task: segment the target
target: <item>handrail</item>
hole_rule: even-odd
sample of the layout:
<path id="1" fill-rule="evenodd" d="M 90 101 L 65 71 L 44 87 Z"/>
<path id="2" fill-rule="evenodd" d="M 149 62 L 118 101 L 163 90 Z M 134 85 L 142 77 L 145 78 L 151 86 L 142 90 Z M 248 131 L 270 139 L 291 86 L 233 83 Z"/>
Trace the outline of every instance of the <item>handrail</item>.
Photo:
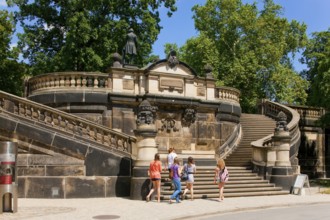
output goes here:
<path id="1" fill-rule="evenodd" d="M 120 151 L 131 153 L 132 149 L 132 143 L 136 142 L 136 138 L 116 131 L 88 120 L 41 104 L 0 91 L 0 112 L 4 112 L 16 115 L 35 122 L 36 123 L 40 123 L 59 130 L 81 138 L 96 142 L 103 145 L 108 148 L 112 149 L 116 149 Z"/>
<path id="2" fill-rule="evenodd" d="M 293 109 L 281 104 L 267 100 L 263 100 L 263 103 L 261 103 L 261 112 L 265 115 L 275 119 L 280 111 L 284 112 L 286 114 L 288 123 L 287 126 L 290 133 L 291 138 L 290 143 L 290 160 L 292 164 L 294 164 L 296 160 L 298 153 L 300 142 L 300 135 L 299 124 L 300 116 L 297 111 L 293 110 Z M 268 146 L 272 146 L 272 143 L 271 143 L 273 135 L 269 135 L 265 137 L 255 141 L 251 143 L 252 147 L 259 148 L 264 148 Z M 258 161 L 253 161 L 254 163 L 258 163 Z"/>
<path id="3" fill-rule="evenodd" d="M 238 145 L 240 141 L 242 136 L 242 131 L 241 126 L 242 125 L 238 124 L 227 140 L 226 139 L 225 143 L 220 146 L 216 151 L 216 157 L 221 158 L 225 158 L 231 154 L 235 149 Z"/>

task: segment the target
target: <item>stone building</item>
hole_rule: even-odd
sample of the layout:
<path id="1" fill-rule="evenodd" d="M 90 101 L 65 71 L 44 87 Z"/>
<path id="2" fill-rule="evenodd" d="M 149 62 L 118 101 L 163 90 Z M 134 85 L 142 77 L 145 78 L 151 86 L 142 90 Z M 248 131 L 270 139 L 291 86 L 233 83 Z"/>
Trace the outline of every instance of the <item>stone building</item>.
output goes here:
<path id="1" fill-rule="evenodd" d="M 166 59 L 160 60 L 140 69 L 132 65 L 122 65 L 117 58 L 107 73 L 91 72 L 67 72 L 49 73 L 33 77 L 27 80 L 25 90 L 25 99 L 2 92 L 0 94 L 0 140 L 5 141 L 16 141 L 19 147 L 18 164 L 19 197 L 57 198 L 130 196 L 134 199 L 142 199 L 148 187 L 147 169 L 149 161 L 153 159 L 153 154 L 159 151 L 164 164 L 168 147 L 174 147 L 181 160 L 185 161 L 188 156 L 194 156 L 199 167 L 214 167 L 216 158 L 225 158 L 230 167 L 254 166 L 254 172 L 264 179 L 271 180 L 275 170 L 291 170 L 286 179 L 286 184 L 293 180 L 294 176 L 302 171 L 299 162 L 299 149 L 302 134 L 314 138 L 316 145 L 314 155 L 319 161 L 315 172 L 317 177 L 324 177 L 328 174 L 329 143 L 327 130 L 313 129 L 313 135 L 307 135 L 308 126 L 301 127 L 299 112 L 302 107 L 285 106 L 266 100 L 260 104 L 260 115 L 242 114 L 239 101 L 241 94 L 234 88 L 216 86 L 215 80 L 208 68 L 204 77 L 199 77 L 195 71 L 187 64 L 178 60 L 175 56 L 170 56 Z M 275 150 L 272 137 L 275 133 L 275 120 L 281 111 L 286 117 L 288 135 L 285 139 L 287 150 L 276 155 L 285 155 L 285 162 L 279 162 L 283 157 L 272 157 L 273 163 L 266 156 L 269 149 Z M 251 129 L 260 127 L 256 122 L 263 124 L 260 119 L 270 121 L 267 128 L 261 127 L 261 131 L 253 131 L 260 136 L 254 136 Z M 201 199 L 206 197 L 201 192 Z M 253 194 L 247 193 L 241 196 Z"/>

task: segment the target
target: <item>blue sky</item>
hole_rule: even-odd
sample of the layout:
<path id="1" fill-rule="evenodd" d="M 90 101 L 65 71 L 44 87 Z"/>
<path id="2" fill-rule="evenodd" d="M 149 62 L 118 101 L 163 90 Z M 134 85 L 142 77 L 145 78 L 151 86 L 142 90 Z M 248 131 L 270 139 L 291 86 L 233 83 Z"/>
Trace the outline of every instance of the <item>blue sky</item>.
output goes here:
<path id="1" fill-rule="evenodd" d="M 165 13 L 162 13 L 161 22 L 162 29 L 158 37 L 158 39 L 153 46 L 153 53 L 160 56 L 160 58 L 165 58 L 164 49 L 164 43 L 176 43 L 179 47 L 183 45 L 186 40 L 198 34 L 194 27 L 194 22 L 192 18 L 193 14 L 191 9 L 195 4 L 204 5 L 207 0 L 178 0 L 177 4 L 178 10 L 174 13 L 172 17 L 168 18 Z M 310 38 L 312 32 L 327 31 L 330 27 L 330 0 L 274 0 L 274 3 L 281 5 L 284 9 L 284 13 L 282 16 L 288 19 L 289 21 L 296 20 L 301 23 L 305 23 L 307 26 L 307 33 Z M 297 60 L 294 65 L 298 72 L 304 68 Z M 262 0 L 241 0 L 245 3 L 250 3 L 255 2 L 262 3 Z"/>
<path id="2" fill-rule="evenodd" d="M 194 27 L 194 22 L 192 18 L 193 14 L 191 9 L 195 4 L 204 5 L 207 0 L 177 0 L 177 6 L 178 10 L 174 13 L 172 17 L 168 18 L 164 9 L 162 10 L 161 17 L 161 25 L 163 28 L 160 33 L 157 40 L 153 46 L 153 54 L 159 55 L 161 58 L 165 58 L 164 49 L 164 43 L 175 43 L 179 46 L 182 46 L 186 41 L 188 39 L 198 34 Z M 330 28 L 330 0 L 274 0 L 275 3 L 281 5 L 284 9 L 283 17 L 287 18 L 289 21 L 296 20 L 307 25 L 307 32 L 310 38 L 310 34 L 314 32 L 325 31 Z M 0 0 L 0 9 L 8 9 L 5 0 Z M 255 1 L 259 3 L 263 0 L 241 0 L 245 3 L 251 3 Z M 298 71 L 302 68 L 297 62 L 295 65 Z"/>

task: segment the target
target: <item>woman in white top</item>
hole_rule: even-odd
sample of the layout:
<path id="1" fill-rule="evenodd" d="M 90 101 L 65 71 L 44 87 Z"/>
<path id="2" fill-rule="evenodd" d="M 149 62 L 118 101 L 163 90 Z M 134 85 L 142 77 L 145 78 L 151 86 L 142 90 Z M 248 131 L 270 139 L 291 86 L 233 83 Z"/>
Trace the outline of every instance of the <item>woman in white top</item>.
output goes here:
<path id="1" fill-rule="evenodd" d="M 186 181 L 186 186 L 183 194 L 182 197 L 184 199 L 187 192 L 190 190 L 190 199 L 193 200 L 194 198 L 193 184 L 194 182 L 194 175 L 196 172 L 196 166 L 192 157 L 188 157 L 188 163 L 184 165 L 182 173 L 185 169 L 188 173 L 188 179 Z"/>

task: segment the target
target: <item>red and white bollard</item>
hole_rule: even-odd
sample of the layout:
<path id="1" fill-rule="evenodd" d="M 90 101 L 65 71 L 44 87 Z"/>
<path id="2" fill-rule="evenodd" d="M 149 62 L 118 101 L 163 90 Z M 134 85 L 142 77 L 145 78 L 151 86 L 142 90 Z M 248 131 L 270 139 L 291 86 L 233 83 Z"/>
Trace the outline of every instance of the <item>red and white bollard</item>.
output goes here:
<path id="1" fill-rule="evenodd" d="M 17 192 L 18 186 L 16 169 L 17 149 L 17 144 L 14 142 L 0 142 L 0 214 L 4 212 L 17 212 Z"/>

